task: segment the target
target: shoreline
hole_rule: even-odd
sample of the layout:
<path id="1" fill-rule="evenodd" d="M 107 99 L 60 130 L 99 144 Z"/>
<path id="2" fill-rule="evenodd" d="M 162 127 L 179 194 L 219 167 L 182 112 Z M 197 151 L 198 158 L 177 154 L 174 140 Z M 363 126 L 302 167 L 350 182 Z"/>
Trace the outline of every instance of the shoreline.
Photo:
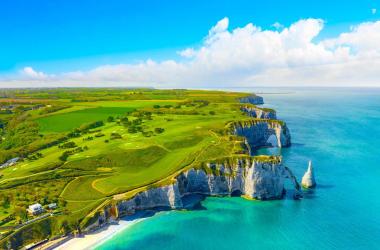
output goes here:
<path id="1" fill-rule="evenodd" d="M 92 232 L 86 233 L 78 237 L 74 237 L 62 243 L 57 246 L 49 249 L 63 250 L 66 249 L 84 250 L 87 249 L 94 249 L 113 237 L 118 234 L 149 217 L 144 214 L 137 214 L 139 215 L 126 216 L 116 221 L 111 222 L 99 227 L 99 228 Z"/>
<path id="2" fill-rule="evenodd" d="M 178 209 L 163 209 L 155 208 L 157 209 L 142 210 L 138 211 L 134 214 L 121 217 L 120 219 L 114 220 L 99 226 L 96 230 L 84 233 L 78 237 L 68 237 L 60 239 L 59 243 L 54 243 L 49 246 L 49 242 L 38 249 L 45 250 L 49 249 L 60 250 L 72 249 L 79 250 L 83 250 L 94 249 L 112 238 L 120 233 L 136 224 L 141 222 L 154 216 L 164 213 L 177 210 Z M 204 196 L 203 195 L 199 196 L 195 195 L 196 196 L 191 196 L 193 200 L 189 195 L 186 207 L 188 209 L 192 209 L 203 200 Z"/>

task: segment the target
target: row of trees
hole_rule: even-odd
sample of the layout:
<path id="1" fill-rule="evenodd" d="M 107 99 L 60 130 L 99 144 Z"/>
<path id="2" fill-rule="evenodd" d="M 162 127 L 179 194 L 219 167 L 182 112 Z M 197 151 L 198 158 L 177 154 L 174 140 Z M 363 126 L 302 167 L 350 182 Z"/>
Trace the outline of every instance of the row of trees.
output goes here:
<path id="1" fill-rule="evenodd" d="M 68 157 L 71 155 L 82 152 L 86 150 L 88 150 L 88 146 L 83 146 L 85 147 L 76 147 L 75 149 L 71 150 L 64 151 L 60 157 L 59 156 L 59 160 L 63 161 L 63 162 L 67 161 Z"/>

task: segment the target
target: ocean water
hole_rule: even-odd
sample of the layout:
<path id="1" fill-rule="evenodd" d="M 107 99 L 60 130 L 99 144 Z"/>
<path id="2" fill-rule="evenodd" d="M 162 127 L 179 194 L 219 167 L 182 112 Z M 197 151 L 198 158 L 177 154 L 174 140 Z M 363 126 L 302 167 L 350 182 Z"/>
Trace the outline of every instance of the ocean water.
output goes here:
<path id="1" fill-rule="evenodd" d="M 307 167 L 307 160 L 312 159 L 318 185 L 316 190 L 305 192 L 303 200 L 291 200 L 291 189 L 283 200 L 275 201 L 250 201 L 239 198 L 208 198 L 202 202 L 203 209 L 192 211 L 179 211 L 163 212 L 134 225 L 105 242 L 97 249 L 137 249 L 141 250 L 162 249 L 179 249 L 183 250 L 198 249 L 380 249 L 380 89 L 263 89 L 257 91 L 286 94 L 263 94 L 267 106 L 277 110 L 279 118 L 286 121 L 292 134 L 292 147 L 280 150 L 276 149 L 263 150 L 259 153 L 281 153 L 286 165 L 290 167 L 300 180 Z"/>

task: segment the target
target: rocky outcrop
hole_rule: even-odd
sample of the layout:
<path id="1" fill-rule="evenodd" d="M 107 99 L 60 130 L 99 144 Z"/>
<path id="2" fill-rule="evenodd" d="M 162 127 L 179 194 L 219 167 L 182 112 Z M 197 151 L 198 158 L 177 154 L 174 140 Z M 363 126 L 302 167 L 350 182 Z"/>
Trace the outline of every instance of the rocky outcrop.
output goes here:
<path id="1" fill-rule="evenodd" d="M 240 102 L 243 103 L 249 103 L 255 105 L 259 105 L 264 104 L 264 102 L 263 97 L 255 95 L 249 95 L 251 96 L 247 96 L 239 99 Z"/>
<path id="2" fill-rule="evenodd" d="M 131 199 L 118 203 L 117 207 L 118 207 L 119 214 L 133 214 L 137 210 L 143 210 L 155 208 L 165 208 L 178 209 L 183 207 L 180 193 L 178 187 L 177 183 L 176 183 L 165 186 L 156 188 L 152 188 L 145 191 L 139 193 Z"/>
<path id="3" fill-rule="evenodd" d="M 275 157 L 272 162 L 267 162 L 253 161 L 249 158 L 236 160 L 235 164 L 231 164 L 227 162 L 221 163 L 211 163 L 199 168 L 194 168 L 186 171 L 177 176 L 172 184 L 166 186 L 153 188 L 139 193 L 129 200 L 121 201 L 117 203 L 117 207 L 119 215 L 132 214 L 137 210 L 142 210 L 158 208 L 178 209 L 183 207 L 182 199 L 187 195 L 198 194 L 209 196 L 216 196 L 243 195 L 249 198 L 262 200 L 281 199 L 285 192 L 284 184 L 286 179 L 290 179 L 294 185 L 295 191 L 294 195 L 296 199 L 301 195 L 300 187 L 294 176 L 288 168 L 283 165 L 279 159 Z"/>
<path id="4" fill-rule="evenodd" d="M 291 138 L 290 133 L 285 123 L 277 120 L 271 120 L 260 119 L 256 120 L 251 120 L 243 122 L 234 122 L 230 124 L 230 132 L 233 134 L 245 137 L 252 150 L 253 149 L 263 147 L 287 147 L 291 145 Z"/>
<path id="5" fill-rule="evenodd" d="M 301 185 L 305 188 L 314 188 L 316 185 L 316 183 L 313 170 L 312 163 L 310 160 L 309 163 L 308 168 L 304 175 L 302 179 Z"/>
<path id="6" fill-rule="evenodd" d="M 265 108 L 260 108 L 256 107 L 253 105 L 243 105 L 242 107 L 241 105 L 241 110 L 247 114 L 249 116 L 254 118 L 267 119 L 277 119 L 276 114 L 276 113 L 274 110 Z"/>

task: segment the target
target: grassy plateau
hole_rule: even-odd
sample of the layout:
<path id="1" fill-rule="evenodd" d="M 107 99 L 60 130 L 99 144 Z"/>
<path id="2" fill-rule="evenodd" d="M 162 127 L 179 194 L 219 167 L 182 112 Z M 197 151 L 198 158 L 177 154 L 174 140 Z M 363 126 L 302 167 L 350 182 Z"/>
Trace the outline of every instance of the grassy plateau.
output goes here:
<path id="1" fill-rule="evenodd" d="M 242 140 L 226 133 L 226 125 L 234 121 L 244 121 L 249 119 L 239 108 L 239 98 L 246 97 L 247 93 L 188 90 L 118 89 L 43 89 L 35 90 L 1 90 L 0 105 L 9 111 L 0 114 L 0 164 L 17 157 L 18 162 L 0 169 L 0 248 L 7 245 L 18 246 L 80 229 L 80 223 L 88 214 L 101 204 L 108 201 L 116 195 L 136 192 L 164 180 L 182 169 L 219 158 L 237 156 L 246 153 L 242 147 Z M 27 206 L 38 202 L 45 207 L 51 203 L 57 203 L 58 207 L 51 216 L 26 225 L 24 223 L 38 216 L 27 215 Z"/>

